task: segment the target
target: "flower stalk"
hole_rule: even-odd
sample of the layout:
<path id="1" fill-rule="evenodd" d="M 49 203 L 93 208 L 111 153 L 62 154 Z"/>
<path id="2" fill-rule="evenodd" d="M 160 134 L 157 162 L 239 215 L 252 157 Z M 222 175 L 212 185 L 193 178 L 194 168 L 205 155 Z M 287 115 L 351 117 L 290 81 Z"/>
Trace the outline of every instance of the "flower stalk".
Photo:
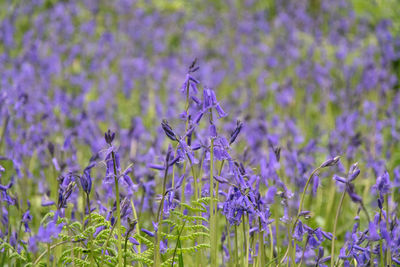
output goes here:
<path id="1" fill-rule="evenodd" d="M 117 233 L 118 239 L 117 245 L 118 249 L 118 266 L 122 267 L 123 262 L 122 257 L 122 239 L 121 220 L 120 201 L 119 192 L 119 188 L 117 171 L 116 164 L 115 154 L 113 150 L 111 153 L 113 162 L 114 176 L 115 185 L 116 197 L 116 203 L 117 221 L 118 235 Z"/>

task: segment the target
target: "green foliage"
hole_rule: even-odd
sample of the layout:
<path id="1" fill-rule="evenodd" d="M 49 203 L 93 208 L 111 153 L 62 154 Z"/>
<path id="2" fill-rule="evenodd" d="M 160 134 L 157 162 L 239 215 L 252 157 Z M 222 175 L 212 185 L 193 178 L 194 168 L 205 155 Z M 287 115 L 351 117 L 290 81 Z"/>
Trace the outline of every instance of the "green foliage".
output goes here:
<path id="1" fill-rule="evenodd" d="M 210 247 L 209 244 L 209 229 L 201 223 L 208 223 L 208 220 L 200 215 L 207 211 L 204 205 L 204 199 L 200 199 L 197 201 L 192 201 L 190 205 L 185 203 L 181 203 L 181 208 L 186 209 L 185 214 L 177 209 L 170 212 L 170 217 L 161 221 L 162 225 L 158 230 L 161 231 L 160 236 L 164 239 L 168 239 L 168 248 L 161 254 L 162 260 L 161 266 L 171 266 L 172 263 L 178 259 L 180 266 L 183 266 L 183 255 L 192 255 Z M 153 263 L 152 258 L 153 260 L 154 242 L 141 235 L 135 234 L 135 238 L 140 242 L 146 245 L 148 249 L 141 254 L 135 254 L 132 259 L 149 265 Z M 178 258 L 174 257 L 178 254 Z"/>

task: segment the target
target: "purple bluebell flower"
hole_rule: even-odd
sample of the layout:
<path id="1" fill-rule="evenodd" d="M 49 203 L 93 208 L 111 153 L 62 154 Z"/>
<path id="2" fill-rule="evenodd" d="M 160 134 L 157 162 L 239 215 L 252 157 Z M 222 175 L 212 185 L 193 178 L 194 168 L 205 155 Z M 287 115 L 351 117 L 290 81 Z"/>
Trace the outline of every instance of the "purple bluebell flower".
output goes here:
<path id="1" fill-rule="evenodd" d="M 71 181 L 67 186 L 60 185 L 59 190 L 59 194 L 58 203 L 57 205 L 58 209 L 65 208 L 67 207 L 67 201 L 75 188 L 75 182 Z"/>
<path id="2" fill-rule="evenodd" d="M 274 202 L 275 197 L 277 192 L 277 188 L 274 186 L 270 186 L 267 191 L 266 193 L 265 200 L 267 204 L 273 204 Z"/>
<path id="3" fill-rule="evenodd" d="M 220 105 L 216 98 L 215 92 L 211 89 L 204 89 L 203 94 L 203 111 L 205 111 L 208 109 L 215 108 L 220 118 L 224 117 L 228 116 L 227 115 Z"/>
<path id="4" fill-rule="evenodd" d="M 211 123 L 209 127 L 209 136 L 212 138 L 216 138 L 218 136 L 217 131 L 215 124 Z"/>
<path id="5" fill-rule="evenodd" d="M 92 163 L 84 169 L 83 174 L 84 175 L 80 176 L 80 180 L 83 191 L 87 194 L 90 194 L 92 185 L 91 170 L 95 165 L 96 164 Z"/>
<path id="6" fill-rule="evenodd" d="M 57 225 L 55 221 L 53 220 L 52 220 L 45 226 L 41 225 L 36 236 L 36 239 L 41 242 L 46 243 L 51 243 L 53 238 L 56 239 L 61 232 L 63 228 L 64 224 L 61 224 L 63 223 Z"/>
<path id="7" fill-rule="evenodd" d="M 192 164 L 196 164 L 199 162 L 197 158 L 195 158 L 193 150 L 191 148 L 186 142 L 183 138 L 182 138 L 178 140 L 179 144 L 178 147 L 177 152 L 181 159 L 185 159 L 186 155 Z"/>
<path id="8" fill-rule="evenodd" d="M 333 179 L 341 183 L 344 183 L 346 187 L 345 189 L 348 194 L 353 202 L 360 203 L 362 202 L 362 198 L 358 195 L 356 193 L 354 184 L 351 182 L 353 181 L 357 178 L 360 172 L 360 170 L 358 167 L 358 163 L 354 163 L 350 168 L 348 173 L 347 178 L 339 177 L 341 176 L 334 175 Z"/>
<path id="9" fill-rule="evenodd" d="M 320 246 L 319 248 L 318 246 L 318 253 L 316 259 L 316 266 L 324 267 L 328 266 L 324 264 L 326 262 L 330 260 L 331 258 L 331 256 L 324 257 L 324 248 Z"/>
<path id="10" fill-rule="evenodd" d="M 146 229 L 142 228 L 141 231 L 151 237 L 154 237 L 156 235 L 154 233 Z"/>
<path id="11" fill-rule="evenodd" d="M 169 138 L 173 141 L 178 141 L 178 137 L 177 136 L 174 132 L 170 125 L 169 125 L 167 120 L 163 120 L 161 124 L 162 126 L 162 128 L 167 136 Z"/>
<path id="12" fill-rule="evenodd" d="M 29 209 L 23 214 L 21 222 L 23 223 L 25 228 L 25 232 L 31 232 L 31 230 L 29 226 L 29 224 L 32 220 L 32 217 L 30 213 L 30 210 Z"/>
<path id="13" fill-rule="evenodd" d="M 229 145 L 230 145 L 234 142 L 241 131 L 243 127 L 243 123 L 239 120 L 238 119 L 236 127 L 233 132 L 232 132 L 230 136 Z"/>
<path id="14" fill-rule="evenodd" d="M 106 168 L 106 173 L 104 181 L 106 183 L 113 183 L 114 181 L 114 177 L 117 176 L 119 175 L 117 174 L 121 171 L 120 162 L 120 158 L 119 154 L 112 145 L 108 150 L 105 158 Z M 114 153 L 116 169 L 117 173 L 114 173 L 114 161 L 112 155 L 112 153 Z"/>
<path id="15" fill-rule="evenodd" d="M 319 179 L 319 175 L 317 174 L 316 173 L 313 177 L 313 181 L 312 192 L 313 196 L 316 196 L 318 187 L 319 187 L 320 183 Z"/>
<path id="16" fill-rule="evenodd" d="M 9 185 L 1 185 L 0 183 L 0 190 L 5 192 L 12 187 L 14 182 L 12 178 L 11 181 L 7 184 Z"/>
<path id="17" fill-rule="evenodd" d="M 215 138 L 214 143 L 214 158 L 220 161 L 225 160 L 230 160 L 231 158 L 231 156 L 229 154 L 229 146 L 228 142 L 225 137 L 221 136 L 219 136 Z"/>
<path id="18" fill-rule="evenodd" d="M 115 137 L 115 133 L 113 131 L 112 133 L 110 129 L 109 128 L 108 132 L 105 133 L 105 140 L 107 144 L 112 145 L 112 143 Z"/>
<path id="19" fill-rule="evenodd" d="M 383 174 L 377 177 L 376 183 L 372 188 L 378 192 L 381 194 L 379 195 L 386 195 L 390 193 L 392 187 L 389 174 L 386 170 Z"/>
<path id="20" fill-rule="evenodd" d="M 336 156 L 336 157 L 330 159 L 321 164 L 320 168 L 330 167 L 336 165 L 338 162 L 340 158 L 340 156 Z"/>
<path id="21" fill-rule="evenodd" d="M 298 220 L 297 224 L 296 225 L 293 233 L 293 237 L 299 241 L 301 242 L 305 233 L 304 228 L 303 230 L 303 225 L 301 221 L 302 220 Z"/>
<path id="22" fill-rule="evenodd" d="M 200 82 L 191 75 L 192 73 L 196 72 L 199 68 L 199 66 L 196 66 L 197 62 L 197 59 L 195 59 L 191 64 L 189 67 L 184 83 L 183 83 L 181 91 L 184 93 L 191 88 L 194 94 L 197 94 L 198 91 L 197 86 Z"/>
<path id="23" fill-rule="evenodd" d="M 375 222 L 370 222 L 369 225 L 368 239 L 371 241 L 376 241 L 380 240 L 380 237 L 377 231 L 377 226 Z"/>

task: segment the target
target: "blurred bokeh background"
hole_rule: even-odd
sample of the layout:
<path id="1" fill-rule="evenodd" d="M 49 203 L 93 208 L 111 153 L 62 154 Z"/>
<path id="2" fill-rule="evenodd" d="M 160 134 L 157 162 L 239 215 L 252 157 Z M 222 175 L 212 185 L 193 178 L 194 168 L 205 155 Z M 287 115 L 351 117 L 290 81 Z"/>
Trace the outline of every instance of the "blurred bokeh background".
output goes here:
<path id="1" fill-rule="evenodd" d="M 109 128 L 117 132 L 121 154 L 126 162 L 135 162 L 135 182 L 146 182 L 151 172 L 146 164 L 160 161 L 167 142 L 160 126 L 161 118 L 167 118 L 176 128 L 185 102 L 185 97 L 181 90 L 189 65 L 197 57 L 200 68 L 194 75 L 204 86 L 214 89 L 221 104 L 229 116 L 221 121 L 221 127 L 228 132 L 235 128 L 237 118 L 245 122 L 244 134 L 238 145 L 238 157 L 249 165 L 262 170 L 271 147 L 282 146 L 283 168 L 287 178 L 304 185 L 306 173 L 327 158 L 341 155 L 344 166 L 359 161 L 367 176 L 378 176 L 387 168 L 391 174 L 400 163 L 399 140 L 400 16 L 400 3 L 396 0 L 336 0 L 254 1 L 250 0 L 204 1 L 162 0 L 72 1 L 41 0 L 21 1 L 2 0 L 0 6 L 0 147 L 1 163 L 7 171 L 2 180 L 3 185 L 13 176 L 19 177 L 16 188 L 25 188 L 27 196 L 35 195 L 38 201 L 44 196 L 57 200 L 56 173 L 85 167 L 90 158 L 104 148 L 103 133 Z M 365 188 L 362 194 L 367 197 L 373 181 L 365 179 L 359 182 Z M 331 226 L 322 215 L 317 221 L 326 226 Z M 329 199 L 321 199 L 319 205 L 321 211 Z"/>

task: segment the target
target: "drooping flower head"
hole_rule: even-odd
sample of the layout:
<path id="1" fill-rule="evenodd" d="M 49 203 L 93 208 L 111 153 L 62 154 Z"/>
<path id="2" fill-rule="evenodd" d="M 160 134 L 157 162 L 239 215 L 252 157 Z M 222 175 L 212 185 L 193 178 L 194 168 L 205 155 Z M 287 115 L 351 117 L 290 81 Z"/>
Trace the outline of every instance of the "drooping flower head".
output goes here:
<path id="1" fill-rule="evenodd" d="M 186 75 L 186 78 L 181 88 L 181 92 L 184 93 L 189 93 L 189 88 L 192 90 L 193 94 L 197 94 L 198 92 L 197 84 L 201 83 L 191 75 L 195 72 L 201 67 L 197 66 L 197 58 L 195 58 L 195 59 L 191 64 L 188 69 L 188 71 Z"/>
<path id="2" fill-rule="evenodd" d="M 337 181 L 341 183 L 345 184 L 346 188 L 345 189 L 348 194 L 353 202 L 360 203 L 362 202 L 362 198 L 358 195 L 356 194 L 354 185 L 352 182 L 357 178 L 360 173 L 360 169 L 358 167 L 358 163 L 354 163 L 350 168 L 346 178 L 335 175 L 334 176 L 333 178 Z"/>
<path id="3" fill-rule="evenodd" d="M 178 141 L 178 137 L 177 136 L 171 127 L 168 123 L 168 121 L 164 119 L 161 124 L 162 128 L 167 136 L 167 137 L 173 141 Z"/>
<path id="4" fill-rule="evenodd" d="M 115 137 L 115 133 L 113 132 L 111 132 L 110 128 L 105 134 L 105 140 L 107 144 L 112 145 L 112 143 Z"/>
<path id="5" fill-rule="evenodd" d="M 87 194 L 90 194 L 92 185 L 91 170 L 95 165 L 96 164 L 92 163 L 84 169 L 82 176 L 80 176 L 80 180 L 83 191 Z"/>

